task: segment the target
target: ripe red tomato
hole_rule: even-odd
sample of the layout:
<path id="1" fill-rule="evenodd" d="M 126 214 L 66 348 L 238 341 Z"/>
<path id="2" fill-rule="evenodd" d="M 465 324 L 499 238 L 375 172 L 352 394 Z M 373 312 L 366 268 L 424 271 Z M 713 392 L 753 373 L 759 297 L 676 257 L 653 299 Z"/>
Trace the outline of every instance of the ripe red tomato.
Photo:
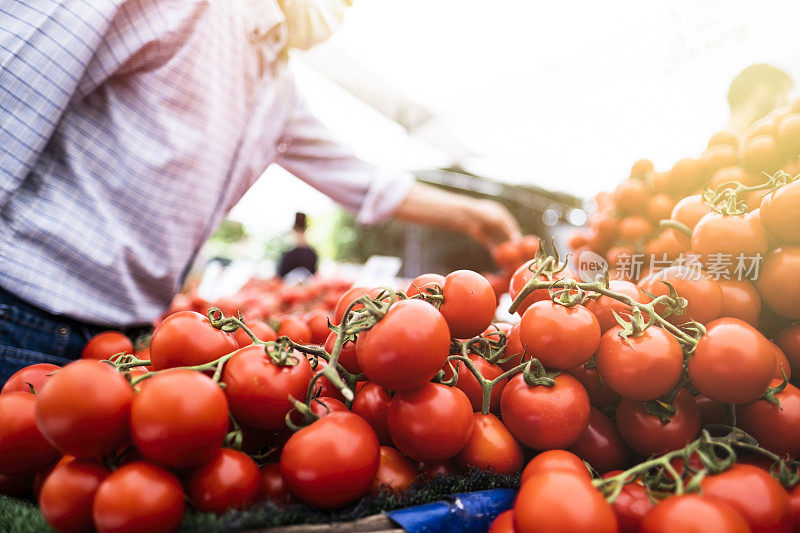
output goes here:
<path id="1" fill-rule="evenodd" d="M 703 495 L 721 500 L 737 510 L 745 519 L 754 533 L 768 532 L 791 532 L 793 527 L 790 500 L 787 493 L 776 479 L 757 467 L 744 464 L 736 464 L 721 474 L 707 476 L 700 482 Z"/>
<path id="2" fill-rule="evenodd" d="M 348 341 L 343 344 L 339 354 L 338 363 L 348 371 L 354 374 L 362 373 L 359 365 L 356 353 L 355 342 L 351 341 Z M 337 338 L 336 333 L 330 332 L 324 343 L 324 347 L 327 352 L 331 354 Z"/>
<path id="3" fill-rule="evenodd" d="M 527 283 L 532 279 L 537 266 L 537 260 L 532 260 L 525 263 L 516 270 L 512 276 L 509 288 L 509 293 L 512 299 L 516 299 L 517 295 L 521 292 Z M 516 311 L 521 316 L 529 306 L 538 301 L 550 299 L 549 289 L 545 288 L 541 288 L 536 290 L 525 298 Z M 577 279 L 574 273 L 567 267 L 553 275 L 551 280 L 544 275 L 540 276 L 540 280 L 545 281 L 554 281 L 564 279 Z"/>
<path id="4" fill-rule="evenodd" d="M 656 455 L 681 448 L 686 444 L 696 438 L 700 431 L 701 414 L 695 400 L 687 390 L 683 389 L 677 395 L 673 404 L 676 410 L 667 423 L 662 422 L 658 416 L 647 413 L 643 403 L 625 399 L 620 402 L 616 412 L 616 420 L 619 431 L 626 443 L 635 451 L 644 456 Z"/>
<path id="5" fill-rule="evenodd" d="M 756 439 L 760 445 L 780 456 L 787 456 L 792 458 L 800 456 L 800 389 L 788 383 L 785 389 L 776 395 L 780 403 L 780 407 L 762 399 L 737 408 L 737 425 Z M 775 379 L 769 386 L 776 387 L 781 384 L 782 380 Z"/>
<path id="6" fill-rule="evenodd" d="M 207 317 L 192 311 L 181 311 L 168 316 L 155 330 L 152 337 L 150 346 L 151 370 L 160 370 L 168 368 L 199 365 L 213 361 L 235 350 L 240 346 L 233 335 L 213 327 Z"/>
<path id="7" fill-rule="evenodd" d="M 507 333 L 506 344 L 504 351 L 503 358 L 504 359 L 508 358 L 508 360 L 500 363 L 499 364 L 504 371 L 511 370 L 523 362 L 523 357 L 525 351 L 520 339 L 520 324 L 518 323 L 512 326 Z M 531 358 L 528 354 L 524 359 L 526 361 Z"/>
<path id="8" fill-rule="evenodd" d="M 373 491 L 376 492 L 387 488 L 394 492 L 399 492 L 406 491 L 419 477 L 413 463 L 394 448 L 389 446 L 380 446 L 380 464 L 373 485 Z"/>
<path id="9" fill-rule="evenodd" d="M 109 364 L 91 360 L 79 360 L 67 365 L 51 378 L 47 384 L 37 396 L 36 409 L 36 422 L 39 429 L 48 441 L 64 453 L 80 458 L 98 457 L 118 451 L 130 438 L 128 427 L 134 393 L 126 379 Z"/>
<path id="10" fill-rule="evenodd" d="M 510 509 L 499 514 L 494 520 L 490 526 L 488 533 L 516 533 L 516 528 L 514 522 L 513 510 Z"/>
<path id="11" fill-rule="evenodd" d="M 471 436 L 474 424 L 472 408 L 466 395 L 458 388 L 432 383 L 427 383 L 418 389 L 398 393 L 391 401 L 387 417 L 388 427 L 392 440 L 399 450 L 412 459 L 419 461 L 438 462 L 452 458 L 463 448 Z"/>
<path id="12" fill-rule="evenodd" d="M 259 490 L 257 500 L 269 499 L 276 503 L 281 504 L 289 503 L 290 499 L 289 493 L 280 471 L 280 464 L 276 462 L 266 464 L 260 468 L 260 479 Z"/>
<path id="13" fill-rule="evenodd" d="M 721 288 L 723 293 L 723 304 L 720 316 L 736 318 L 740 319 L 756 327 L 761 310 L 761 297 L 751 282 L 746 279 L 719 279 L 717 281 Z"/>
<path id="14" fill-rule="evenodd" d="M 138 450 L 148 459 L 172 467 L 185 467 L 197 465 L 211 459 L 221 448 L 228 429 L 228 404 L 222 389 L 208 377 L 201 373 L 189 370 L 175 369 L 148 379 L 146 384 L 133 400 L 130 420 L 131 434 Z"/>
<path id="15" fill-rule="evenodd" d="M 711 212 L 711 208 L 703 200 L 701 195 L 695 194 L 683 198 L 677 202 L 672 211 L 670 218 L 684 225 L 690 229 L 694 229 L 696 225 L 703 216 Z M 687 249 L 691 246 L 690 238 L 683 233 L 671 229 L 667 231 L 670 231 L 683 248 Z"/>
<path id="16" fill-rule="evenodd" d="M 61 366 L 44 363 L 40 363 L 27 366 L 14 373 L 5 383 L 0 390 L 0 394 L 6 394 L 12 392 L 30 392 L 31 385 L 37 395 L 44 385 L 56 371 L 60 370 Z"/>
<path id="17" fill-rule="evenodd" d="M 381 290 L 378 288 L 353 287 L 343 294 L 337 302 L 334 310 L 333 325 L 339 325 L 344 317 L 344 313 L 351 304 L 362 296 L 367 295 L 371 298 L 377 297 Z M 360 304 L 354 307 L 354 310 L 363 309 L 363 305 Z"/>
<path id="18" fill-rule="evenodd" d="M 258 494 L 260 483 L 260 472 L 255 462 L 247 455 L 239 451 L 231 449 L 222 449 L 210 460 L 196 467 L 190 474 L 187 485 L 187 494 L 196 508 L 205 512 L 222 513 L 230 509 L 240 509 L 246 507 L 254 502 Z"/>
<path id="19" fill-rule="evenodd" d="M 800 525 L 800 485 L 797 485 L 789 492 L 790 500 L 795 531 L 797 530 Z"/>
<path id="20" fill-rule="evenodd" d="M 797 274 L 800 270 L 800 245 L 782 246 L 769 252 L 761 265 L 759 275 L 755 282 L 764 304 L 774 312 L 784 317 L 792 319 L 800 319 L 800 279 Z"/>
<path id="21" fill-rule="evenodd" d="M 509 240 L 501 243 L 493 247 L 491 252 L 494 263 L 506 271 L 512 271 L 525 261 L 526 257 L 523 257 L 523 251 L 519 246 L 517 241 Z"/>
<path id="22" fill-rule="evenodd" d="M 720 533 L 749 533 L 751 529 L 747 522 L 737 510 L 723 501 L 706 495 L 694 494 L 687 494 L 668 498 L 655 507 L 644 516 L 639 531 L 643 533 L 693 533 L 701 531 L 712 531 Z"/>
<path id="23" fill-rule="evenodd" d="M 561 374 L 554 378 L 555 383 L 554 387 L 542 386 L 528 386 L 522 375 L 518 374 L 508 382 L 501 397 L 501 415 L 506 426 L 515 438 L 524 445 L 540 451 L 559 448 L 564 449 L 569 447 L 577 441 L 588 425 L 590 406 L 588 394 L 578 380 L 568 374 Z"/>
<path id="24" fill-rule="evenodd" d="M 670 291 L 663 281 L 671 283 L 679 296 L 687 299 L 687 304 L 683 315 L 670 315 L 667 320 L 677 325 L 693 320 L 705 324 L 719 317 L 722 309 L 723 301 L 723 295 L 722 290 L 717 282 L 705 273 L 687 266 L 671 266 L 658 273 L 652 274 L 641 280 L 638 285 L 643 289 L 657 296 L 667 295 Z M 661 314 L 665 306 L 657 305 L 655 310 Z"/>
<path id="25" fill-rule="evenodd" d="M 366 382 L 356 394 L 350 410 L 365 419 L 370 425 L 376 433 L 382 445 L 391 445 L 392 443 L 388 428 L 387 417 L 391 398 L 386 390 L 377 384 Z"/>
<path id="26" fill-rule="evenodd" d="M 278 320 L 279 326 L 277 332 L 278 337 L 285 336 L 299 344 L 307 344 L 311 343 L 312 332 L 308 326 L 299 318 L 292 315 L 283 315 Z"/>
<path id="27" fill-rule="evenodd" d="M 135 350 L 133 344 L 127 336 L 120 332 L 116 331 L 104 331 L 92 337 L 82 350 L 81 357 L 85 359 L 105 360 L 118 353 L 133 354 Z"/>
<path id="28" fill-rule="evenodd" d="M 539 473 L 527 479 L 520 489 L 513 508 L 515 525 L 518 533 L 543 533 L 575 531 L 591 531 L 597 533 L 616 533 L 618 529 L 617 519 L 612 508 L 606 501 L 602 494 L 583 477 L 574 473 L 557 470 Z"/>
<path id="29" fill-rule="evenodd" d="M 285 415 L 294 407 L 288 398 L 289 394 L 299 400 L 305 399 L 307 388 L 313 374 L 307 359 L 301 354 L 295 354 L 298 364 L 281 366 L 275 364 L 267 352 L 268 348 L 262 345 L 253 345 L 238 350 L 227 362 L 223 371 L 222 380 L 226 385 L 225 392 L 232 415 L 238 420 L 253 427 L 268 430 L 278 430 L 285 425 Z"/>
<path id="30" fill-rule="evenodd" d="M 379 443 L 374 431 L 364 419 L 352 413 L 334 413 L 318 420 L 294 433 L 284 447 L 280 460 L 281 474 L 291 494 L 302 501 L 326 509 L 341 507 L 358 499 L 370 490 L 379 466 Z"/>
<path id="31" fill-rule="evenodd" d="M 766 254 L 767 248 L 767 233 L 762 223 L 757 210 L 741 215 L 725 215 L 714 212 L 704 215 L 697 224 L 692 232 L 691 241 L 692 251 L 700 255 L 707 264 L 714 254 L 730 254 L 734 258 L 727 271 L 729 275 L 733 273 L 736 258 L 740 253 L 747 257 Z"/>
<path id="32" fill-rule="evenodd" d="M 92 513 L 92 506 L 95 494 L 102 481 L 110 474 L 109 470 L 99 463 L 85 460 L 73 460 L 57 466 L 53 470 L 43 483 L 38 499 L 41 512 L 48 524 L 59 532 L 80 532 L 93 530 Z"/>
<path id="33" fill-rule="evenodd" d="M 311 333 L 310 343 L 314 344 L 323 344 L 331 331 L 328 326 L 329 315 L 323 311 L 318 309 L 308 312 L 303 318 Z"/>
<path id="34" fill-rule="evenodd" d="M 150 463 L 141 461 L 125 464 L 112 473 L 100 484 L 95 495 L 92 511 L 94 525 L 100 533 L 137 533 L 143 531 L 150 533 L 169 533 L 177 530 L 181 522 L 185 506 L 183 492 L 180 481 L 166 469 Z"/>
<path id="35" fill-rule="evenodd" d="M 409 285 L 406 291 L 407 296 L 411 297 L 423 292 L 428 293 L 436 286 L 438 286 L 440 290 L 444 285 L 445 281 L 445 277 L 438 274 L 429 273 L 427 274 L 423 274 L 413 279 Z"/>
<path id="36" fill-rule="evenodd" d="M 655 399 L 671 391 L 679 382 L 683 369 L 683 349 L 674 336 L 662 328 L 651 326 L 647 328 L 638 336 L 631 335 L 627 337 L 619 336 L 623 329 L 617 325 L 603 335 L 596 356 L 597 366 L 600 376 L 604 382 L 623 397 L 633 400 L 642 401 Z"/>
<path id="37" fill-rule="evenodd" d="M 617 207 L 621 212 L 626 214 L 635 213 L 635 214 L 642 213 L 646 210 L 647 204 L 650 197 L 650 192 L 644 182 L 638 179 L 629 179 L 624 180 L 619 184 L 614 192 L 614 199 Z"/>
<path id="38" fill-rule="evenodd" d="M 594 314 L 585 307 L 579 304 L 570 308 L 548 300 L 534 303 L 525 311 L 520 322 L 520 339 L 525 349 L 539 359 L 545 367 L 564 370 L 582 365 L 588 361 L 597 349 L 600 342 L 601 331 L 598 321 Z"/>
<path id="39" fill-rule="evenodd" d="M 384 317 L 372 328 L 359 334 L 356 344 L 356 353 L 359 365 L 370 381 L 391 390 L 406 391 L 419 388 L 435 376 L 444 364 L 449 353 L 450 343 L 450 333 L 445 319 L 437 309 L 428 303 L 416 299 L 401 301 L 394 303 Z"/>
<path id="40" fill-rule="evenodd" d="M 558 449 L 553 449 L 542 452 L 533 457 L 525 467 L 521 475 L 521 483 L 542 472 L 557 471 L 566 471 L 577 475 L 589 481 L 592 479 L 592 475 L 580 457 L 569 451 Z"/>
<path id="41" fill-rule="evenodd" d="M 629 307 L 618 300 L 605 296 L 600 296 L 599 298 L 588 301 L 585 305 L 596 317 L 600 326 L 602 334 L 618 324 L 612 313 L 615 312 L 622 317 L 629 315 L 631 311 Z M 624 280 L 611 280 L 609 283 L 609 290 L 631 297 L 634 301 L 645 304 L 646 298 L 636 284 Z"/>
<path id="42" fill-rule="evenodd" d="M 747 323 L 734 318 L 721 318 L 708 324 L 706 334 L 700 339 L 688 365 L 688 375 L 693 384 L 700 393 L 714 400 L 726 403 L 742 404 L 757 400 L 766 390 L 775 373 L 776 361 L 773 347 L 763 335 Z"/>
<path id="43" fill-rule="evenodd" d="M 474 415 L 474 428 L 472 434 L 466 444 L 456 456 L 456 461 L 462 468 L 475 467 L 481 470 L 489 470 L 497 474 L 512 474 L 517 473 L 522 469 L 523 461 L 523 453 L 521 447 L 501 421 L 493 414 L 485 415 L 477 411 Z"/>
<path id="44" fill-rule="evenodd" d="M 473 410 L 479 413 L 482 409 L 483 392 L 481 386 L 476 378 L 463 362 L 459 361 L 452 361 L 453 366 L 455 367 L 458 373 L 458 380 L 455 386 L 464 392 L 469 400 Z M 469 354 L 469 359 L 475 364 L 483 378 L 488 380 L 492 380 L 498 377 L 503 373 L 503 369 L 497 365 L 490 363 L 480 356 L 475 354 Z M 499 412 L 499 406 L 501 394 L 508 380 L 504 378 L 493 387 L 490 400 L 490 411 L 494 413 Z M 453 374 L 448 363 L 446 363 L 443 368 L 445 375 L 445 379 L 450 379 Z"/>
<path id="45" fill-rule="evenodd" d="M 611 505 L 618 519 L 620 533 L 638 533 L 644 516 L 656 505 L 651 500 L 647 490 L 639 480 L 626 483 L 615 500 Z M 612 470 L 603 475 L 602 478 L 610 478 L 622 473 L 622 470 Z"/>
<path id="46" fill-rule="evenodd" d="M 443 302 L 439 310 L 446 321 L 453 337 L 467 339 L 478 335 L 490 325 L 497 306 L 495 295 L 490 283 L 482 276 L 474 271 L 466 270 L 458 270 L 447 275 L 442 288 L 443 294 Z"/>
<path id="47" fill-rule="evenodd" d="M 775 337 L 774 341 L 787 357 L 792 368 L 800 368 L 800 324 L 796 324 L 780 331 Z"/>
<path id="48" fill-rule="evenodd" d="M 612 470 L 624 469 L 630 466 L 633 454 L 622 438 L 615 423 L 607 417 L 596 407 L 591 407 L 588 426 L 577 442 L 570 447 L 570 451 L 586 461 L 598 472 L 608 472 Z"/>
<path id="49" fill-rule="evenodd" d="M 727 424 L 727 413 L 725 404 L 711 399 L 703 395 L 699 395 L 694 398 L 701 413 L 701 425 L 704 427 L 708 425 L 723 425 Z"/>
<path id="50" fill-rule="evenodd" d="M 774 376 L 777 379 L 783 380 L 784 374 L 789 381 L 792 376 L 791 367 L 787 357 L 781 349 L 776 344 L 771 342 L 771 345 L 776 358 L 776 370 Z"/>
<path id="51" fill-rule="evenodd" d="M 800 181 L 794 181 L 771 192 L 764 197 L 761 204 L 760 215 L 762 221 L 767 230 L 778 237 L 783 243 L 800 243 L 800 238 L 796 229 L 800 226 Z"/>
<path id="52" fill-rule="evenodd" d="M 585 388 L 589 396 L 591 405 L 599 408 L 614 407 L 617 405 L 620 399 L 620 395 L 612 389 L 605 383 L 601 381 L 596 366 L 588 368 L 584 365 L 572 369 L 568 369 L 566 372 L 576 378 Z"/>
<path id="53" fill-rule="evenodd" d="M 26 475 L 32 475 L 57 459 L 60 454 L 45 438 L 37 427 L 35 414 L 36 406 L 36 396 L 29 393 L 16 391 L 0 396 L 0 476 L 19 477 Z"/>

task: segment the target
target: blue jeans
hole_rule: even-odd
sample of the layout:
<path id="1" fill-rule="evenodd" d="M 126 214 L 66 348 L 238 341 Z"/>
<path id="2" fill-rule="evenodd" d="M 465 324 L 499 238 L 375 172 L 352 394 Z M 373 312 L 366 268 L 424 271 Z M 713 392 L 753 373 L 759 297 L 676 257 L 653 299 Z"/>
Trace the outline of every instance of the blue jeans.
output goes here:
<path id="1" fill-rule="evenodd" d="M 0 288 L 0 387 L 13 373 L 26 366 L 37 363 L 50 363 L 62 366 L 80 357 L 82 349 L 91 337 L 107 328 L 86 324 L 49 313 L 29 304 Z"/>

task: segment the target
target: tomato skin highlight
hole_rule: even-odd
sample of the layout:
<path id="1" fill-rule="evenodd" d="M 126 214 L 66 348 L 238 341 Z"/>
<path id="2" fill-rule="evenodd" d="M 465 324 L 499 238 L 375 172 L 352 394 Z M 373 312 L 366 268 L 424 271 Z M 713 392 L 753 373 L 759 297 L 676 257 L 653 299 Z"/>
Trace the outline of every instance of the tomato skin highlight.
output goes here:
<path id="1" fill-rule="evenodd" d="M 735 318 L 721 318 L 708 324 L 706 334 L 700 339 L 688 365 L 688 374 L 693 384 L 699 392 L 711 399 L 726 403 L 742 404 L 757 400 L 766 390 L 775 373 L 776 365 L 774 349 L 763 335 L 747 323 Z"/>
<path id="2" fill-rule="evenodd" d="M 220 449 L 227 433 L 229 421 L 228 404 L 222 389 L 208 377 L 201 373 L 182 369 L 174 369 L 147 379 L 146 384 L 134 399 L 131 411 L 130 427 L 134 443 L 143 456 L 150 460 L 170 467 L 187 467 L 197 465 L 211 459 Z"/>
<path id="3" fill-rule="evenodd" d="M 43 483 L 38 500 L 42 514 L 49 525 L 60 532 L 67 533 L 89 531 L 93 530 L 92 513 L 92 507 L 95 494 L 102 481 L 106 479 L 111 472 L 99 463 L 83 460 L 73 460 L 56 467 Z"/>
<path id="4" fill-rule="evenodd" d="M 59 457 L 59 453 L 43 435 L 38 428 L 35 414 L 36 410 L 36 396 L 26 392 L 14 391 L 0 396 L 0 475 L 11 477 L 22 477 L 35 474 L 38 470 L 47 466 Z"/>
<path id="5" fill-rule="evenodd" d="M 241 509 L 253 503 L 258 495 L 260 483 L 260 473 L 256 464 L 250 457 L 243 453 L 232 449 L 222 449 L 219 453 L 207 462 L 197 467 L 191 474 L 187 484 L 188 488 L 187 493 L 194 505 L 201 511 L 217 513 L 222 513 L 229 509 Z"/>
<path id="6" fill-rule="evenodd" d="M 99 533 L 137 533 L 143 531 L 150 533 L 167 533 L 177 530 L 181 522 L 185 507 L 183 491 L 180 482 L 172 473 L 161 467 L 145 462 L 133 462 L 122 466 L 111 474 L 100 484 L 95 495 L 92 510 L 93 522 Z"/>
<path id="7" fill-rule="evenodd" d="M 612 508 L 598 490 L 584 478 L 571 472 L 559 471 L 550 471 L 537 474 L 526 480 L 519 491 L 513 508 L 515 525 L 518 533 L 541 533 L 577 531 L 590 531 L 598 533 L 615 533 L 618 529 L 617 518 Z"/>
<path id="8" fill-rule="evenodd" d="M 624 440 L 632 449 L 641 455 L 648 456 L 664 453 L 681 448 L 686 444 L 696 438 L 700 431 L 701 414 L 694 399 L 687 390 L 682 389 L 677 395 L 674 401 L 676 412 L 667 423 L 663 423 L 658 416 L 647 413 L 643 403 L 625 399 L 621 401 L 617 409 L 617 425 Z"/>
<path id="9" fill-rule="evenodd" d="M 561 374 L 554 378 L 555 383 L 554 387 L 540 386 L 529 387 L 524 380 L 522 374 L 518 374 L 508 382 L 501 397 L 501 415 L 506 426 L 515 438 L 524 445 L 539 451 L 568 448 L 576 442 L 588 425 L 590 406 L 588 395 L 578 380 L 568 374 Z"/>
<path id="10" fill-rule="evenodd" d="M 493 414 L 482 414 L 478 412 L 473 414 L 474 420 L 474 427 L 471 435 L 465 446 L 461 450 L 456 457 L 456 462 L 463 468 L 476 467 L 482 470 L 489 470 L 497 474 L 511 474 L 519 472 L 522 468 L 523 462 L 523 453 L 521 447 L 501 421 Z"/>
<path id="11" fill-rule="evenodd" d="M 334 509 L 352 502 L 364 495 L 370 490 L 379 466 L 380 449 L 377 437 L 367 422 L 360 417 L 351 413 L 332 413 L 297 431 L 284 446 L 280 461 L 281 474 L 291 494 L 298 499 L 324 509 Z"/>
<path id="12" fill-rule="evenodd" d="M 67 365 L 51 378 L 47 384 L 37 396 L 36 409 L 36 424 L 47 440 L 63 453 L 80 458 L 98 457 L 118 451 L 130 438 L 128 427 L 134 392 L 123 376 L 108 364 L 92 360 L 78 360 Z"/>
<path id="13" fill-rule="evenodd" d="M 409 391 L 421 387 L 435 376 L 444 364 L 449 354 L 450 344 L 450 332 L 445 319 L 437 309 L 428 303 L 418 300 L 402 300 L 393 304 L 383 318 L 372 328 L 359 334 L 356 344 L 356 353 L 359 365 L 370 381 L 390 390 L 401 391 Z"/>
<path id="14" fill-rule="evenodd" d="M 749 533 L 751 530 L 747 522 L 738 511 L 725 502 L 715 498 L 697 494 L 687 494 L 668 498 L 652 509 L 643 519 L 640 529 L 641 533 L 696 533 L 702 531 L 713 531 L 717 533 Z"/>
<path id="15" fill-rule="evenodd" d="M 679 382 L 683 369 L 683 350 L 675 337 L 662 328 L 649 326 L 639 335 L 630 335 L 625 338 L 621 337 L 622 327 L 616 326 L 605 333 L 600 341 L 596 356 L 598 372 L 605 383 L 623 397 L 633 400 L 642 401 L 655 399 L 671 391 Z"/>
<path id="16" fill-rule="evenodd" d="M 392 399 L 387 416 L 388 427 L 392 440 L 398 449 L 413 460 L 429 462 L 440 462 L 454 457 L 467 443 L 473 431 L 474 421 L 472 408 L 466 395 L 459 389 L 435 383 L 428 383 L 418 389 L 399 393 Z"/>
<path id="17" fill-rule="evenodd" d="M 265 464 L 260 469 L 260 476 L 259 489 L 257 499 L 260 500 L 269 499 L 276 503 L 281 504 L 289 503 L 290 497 L 288 490 L 281 474 L 279 462 Z"/>
<path id="18" fill-rule="evenodd" d="M 305 398 L 307 387 L 313 375 L 309 362 L 302 354 L 294 353 L 298 364 L 282 366 L 275 364 L 263 345 L 252 345 L 237 350 L 227 362 L 222 374 L 222 381 L 226 384 L 225 393 L 232 415 L 238 420 L 252 427 L 267 430 L 278 430 L 285 426 L 285 416 L 293 407 L 287 396 L 299 399 Z"/>
<path id="19" fill-rule="evenodd" d="M 587 362 L 595 352 L 600 342 L 601 335 L 599 322 L 593 313 L 580 304 L 568 308 L 548 300 L 534 303 L 525 311 L 520 322 L 520 339 L 527 352 L 533 354 L 545 367 L 562 370 L 577 367 Z"/>

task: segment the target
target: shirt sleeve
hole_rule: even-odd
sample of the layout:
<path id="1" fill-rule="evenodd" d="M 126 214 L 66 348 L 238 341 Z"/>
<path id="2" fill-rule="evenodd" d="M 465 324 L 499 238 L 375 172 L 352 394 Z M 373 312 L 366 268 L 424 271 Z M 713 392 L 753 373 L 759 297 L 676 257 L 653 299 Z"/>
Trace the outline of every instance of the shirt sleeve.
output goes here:
<path id="1" fill-rule="evenodd" d="M 281 144 L 280 154 L 276 161 L 281 166 L 294 175 L 328 196 L 347 209 L 357 214 L 360 223 L 373 224 L 386 220 L 406 197 L 415 179 L 409 172 L 387 170 L 359 159 L 348 147 L 337 141 L 328 128 L 312 115 L 304 99 L 300 99 L 290 115 Z"/>
<path id="2" fill-rule="evenodd" d="M 167 3 L 142 0 L 9 0 L 0 6 L 0 112 L 0 206 L 4 205 L 35 165 L 71 101 L 88 95 L 113 76 L 141 69 L 170 57 L 185 37 L 181 32 L 204 3 L 200 1 Z"/>

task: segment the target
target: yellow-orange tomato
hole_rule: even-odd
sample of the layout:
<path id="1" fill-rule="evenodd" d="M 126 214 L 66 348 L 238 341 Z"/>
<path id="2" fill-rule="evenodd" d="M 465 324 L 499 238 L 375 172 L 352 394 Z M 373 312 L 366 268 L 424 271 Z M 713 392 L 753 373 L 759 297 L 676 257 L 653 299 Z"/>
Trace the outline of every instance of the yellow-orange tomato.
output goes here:
<path id="1" fill-rule="evenodd" d="M 619 229 L 619 237 L 624 240 L 632 242 L 644 239 L 652 233 L 653 229 L 652 225 L 645 217 L 638 215 L 625 216 L 620 222 Z"/>
<path id="2" fill-rule="evenodd" d="M 614 199 L 618 210 L 624 213 L 641 213 L 645 211 L 650 193 L 646 185 L 640 180 L 629 178 L 621 182 L 617 187 L 614 193 Z"/>
<path id="3" fill-rule="evenodd" d="M 725 131 L 720 131 L 713 134 L 709 140 L 708 146 L 722 145 L 726 145 L 731 146 L 735 148 L 738 147 L 738 140 L 735 134 Z"/>
<path id="4" fill-rule="evenodd" d="M 780 164 L 780 155 L 778 147 L 774 137 L 770 135 L 762 135 L 754 136 L 747 140 L 742 147 L 741 155 L 742 165 L 747 169 L 753 172 L 773 172 Z"/>

